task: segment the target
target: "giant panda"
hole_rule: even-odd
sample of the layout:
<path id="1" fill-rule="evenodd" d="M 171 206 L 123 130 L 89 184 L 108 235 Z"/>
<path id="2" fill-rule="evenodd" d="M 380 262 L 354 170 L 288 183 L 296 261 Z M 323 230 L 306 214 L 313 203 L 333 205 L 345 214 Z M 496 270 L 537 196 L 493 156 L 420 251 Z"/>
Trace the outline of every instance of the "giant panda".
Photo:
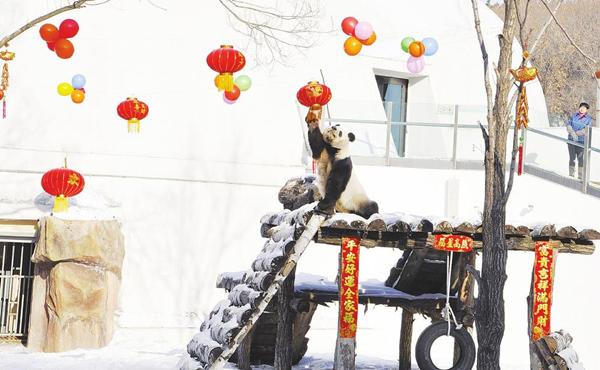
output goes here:
<path id="1" fill-rule="evenodd" d="M 338 125 L 331 126 L 321 132 L 318 119 L 311 119 L 307 118 L 309 143 L 312 151 L 312 156 L 317 162 L 317 186 L 322 198 L 316 206 L 316 210 L 328 214 L 333 214 L 333 211 L 356 214 L 368 219 L 372 214 L 379 213 L 378 204 L 368 198 L 354 171 L 349 150 L 349 144 L 355 140 L 355 135 L 349 132 L 347 133 Z"/>

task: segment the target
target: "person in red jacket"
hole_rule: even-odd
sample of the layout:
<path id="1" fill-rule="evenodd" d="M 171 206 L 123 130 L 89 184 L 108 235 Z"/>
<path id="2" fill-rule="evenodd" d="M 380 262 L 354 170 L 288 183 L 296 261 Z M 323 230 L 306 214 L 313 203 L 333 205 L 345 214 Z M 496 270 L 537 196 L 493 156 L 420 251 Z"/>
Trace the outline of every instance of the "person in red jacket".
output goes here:
<path id="1" fill-rule="evenodd" d="M 568 140 L 584 145 L 586 126 L 592 126 L 592 119 L 588 114 L 589 104 L 585 102 L 581 102 L 579 105 L 579 111 L 571 115 L 567 122 Z M 583 175 L 583 147 L 578 146 L 568 143 L 569 159 L 569 176 L 575 176 L 575 158 L 577 158 L 578 170 L 578 178 L 581 179 Z"/>

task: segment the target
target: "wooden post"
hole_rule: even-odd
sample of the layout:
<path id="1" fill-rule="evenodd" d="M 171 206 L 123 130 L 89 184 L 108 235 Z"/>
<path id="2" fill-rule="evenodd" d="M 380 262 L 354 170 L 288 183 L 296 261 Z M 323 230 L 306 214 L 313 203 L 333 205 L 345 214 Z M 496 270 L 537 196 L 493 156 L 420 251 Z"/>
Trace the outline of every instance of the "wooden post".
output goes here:
<path id="1" fill-rule="evenodd" d="M 292 328 L 295 314 L 290 308 L 290 304 L 294 296 L 294 291 L 295 273 L 296 269 L 295 267 L 284 281 L 278 293 L 278 313 L 277 334 L 275 348 L 275 354 L 274 365 L 275 369 L 288 370 L 292 370 Z"/>
<path id="2" fill-rule="evenodd" d="M 250 330 L 246 336 L 241 342 L 236 352 L 237 356 L 237 368 L 244 370 L 251 370 L 251 349 L 254 333 L 257 327 L 255 324 Z"/>
<path id="3" fill-rule="evenodd" d="M 400 334 L 399 353 L 399 370 L 410 370 L 412 357 L 411 351 L 414 316 L 413 312 L 403 307 L 402 312 L 402 317 Z"/>
<path id="4" fill-rule="evenodd" d="M 550 333 L 550 315 L 555 267 L 558 254 L 558 251 L 554 250 L 554 246 L 562 242 L 549 240 L 548 242 L 542 241 L 536 242 L 534 263 L 530 290 L 530 294 L 527 298 L 528 308 L 528 333 L 530 341 L 530 370 L 538 370 L 544 368 L 538 355 L 535 343 L 536 340 Z"/>
<path id="5" fill-rule="evenodd" d="M 341 249 L 341 264 L 339 286 L 339 300 L 338 342 L 336 350 L 335 370 L 355 370 L 355 352 L 356 340 L 355 342 L 358 316 L 358 286 L 360 243 L 361 239 L 357 237 L 343 237 Z"/>

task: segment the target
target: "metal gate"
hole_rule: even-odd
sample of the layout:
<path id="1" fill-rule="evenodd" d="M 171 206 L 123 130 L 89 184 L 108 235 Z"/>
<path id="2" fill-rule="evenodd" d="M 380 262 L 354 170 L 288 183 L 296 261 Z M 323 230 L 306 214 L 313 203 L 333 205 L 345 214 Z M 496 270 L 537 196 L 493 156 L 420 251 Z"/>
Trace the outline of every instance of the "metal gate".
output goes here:
<path id="1" fill-rule="evenodd" d="M 34 270 L 33 269 L 34 265 L 31 261 L 34 245 L 32 239 L 22 240 L 24 239 L 0 238 L 0 340 L 25 340 L 28 332 L 31 300 Z"/>

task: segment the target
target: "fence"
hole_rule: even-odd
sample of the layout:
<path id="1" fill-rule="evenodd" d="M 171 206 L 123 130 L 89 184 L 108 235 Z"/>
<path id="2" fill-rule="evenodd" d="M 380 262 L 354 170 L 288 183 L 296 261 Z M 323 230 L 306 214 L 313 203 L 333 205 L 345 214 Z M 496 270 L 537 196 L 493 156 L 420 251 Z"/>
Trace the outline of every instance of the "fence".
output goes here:
<path id="1" fill-rule="evenodd" d="M 407 115 L 407 122 L 392 121 L 392 113 L 396 104 L 388 101 L 385 105 L 386 119 L 372 120 L 344 118 L 324 118 L 324 122 L 342 123 L 355 134 L 357 139 L 351 149 L 356 164 L 398 166 L 443 169 L 482 169 L 484 156 L 484 144 L 481 129 L 478 122 L 486 122 L 486 106 L 411 104 L 401 108 L 413 113 Z M 588 128 L 586 132 L 586 142 L 582 144 L 567 140 L 567 132 L 565 127 L 530 127 L 523 136 L 524 156 L 524 172 L 573 188 L 600 198 L 600 169 L 591 166 L 600 159 L 600 149 L 593 145 L 593 132 L 600 129 L 596 128 Z M 568 154 L 567 145 L 582 147 L 584 155 L 583 174 L 582 179 L 577 179 L 577 169 L 574 177 L 569 177 Z M 531 122 L 542 122 L 542 126 L 549 121 L 545 112 L 530 112 L 530 117 L 538 117 Z M 512 149 L 512 135 L 514 126 L 511 126 L 507 143 L 507 163 L 509 163 Z M 432 122 L 426 119 L 439 121 Z"/>

